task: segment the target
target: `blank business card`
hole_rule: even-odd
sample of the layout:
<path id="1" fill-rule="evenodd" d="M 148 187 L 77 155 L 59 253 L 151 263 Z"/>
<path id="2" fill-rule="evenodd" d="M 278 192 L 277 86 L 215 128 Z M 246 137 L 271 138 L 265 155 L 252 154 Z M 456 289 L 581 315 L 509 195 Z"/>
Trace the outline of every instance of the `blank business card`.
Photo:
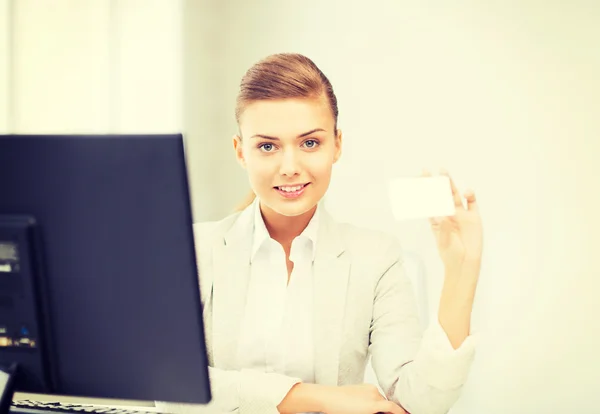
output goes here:
<path id="1" fill-rule="evenodd" d="M 408 220 L 434 217 L 453 216 L 455 213 L 455 209 L 449 177 L 445 176 L 435 176 L 433 177 L 401 178 L 396 178 L 390 181 L 389 186 L 389 197 L 393 215 L 396 220 Z"/>

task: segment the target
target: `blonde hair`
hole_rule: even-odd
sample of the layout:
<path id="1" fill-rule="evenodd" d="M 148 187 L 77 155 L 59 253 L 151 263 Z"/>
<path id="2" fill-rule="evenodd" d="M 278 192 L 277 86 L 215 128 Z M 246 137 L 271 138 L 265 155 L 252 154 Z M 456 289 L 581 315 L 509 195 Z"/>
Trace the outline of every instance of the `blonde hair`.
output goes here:
<path id="1" fill-rule="evenodd" d="M 334 128 L 337 133 L 338 108 L 337 100 L 331 84 L 328 79 L 312 60 L 300 54 L 282 53 L 269 56 L 255 64 L 249 69 L 241 80 L 240 89 L 236 102 L 235 114 L 236 120 L 239 126 L 241 116 L 248 105 L 253 102 L 261 100 L 270 100 L 296 98 L 312 98 L 317 99 L 323 96 L 327 99 L 334 119 Z M 237 207 L 235 211 L 242 211 L 250 205 L 257 196 L 251 191 Z"/>
<path id="2" fill-rule="evenodd" d="M 234 211 L 236 212 L 240 212 L 244 210 L 252 204 L 256 198 L 256 193 L 255 195 L 254 191 L 250 190 L 243 201 L 237 205 Z"/>

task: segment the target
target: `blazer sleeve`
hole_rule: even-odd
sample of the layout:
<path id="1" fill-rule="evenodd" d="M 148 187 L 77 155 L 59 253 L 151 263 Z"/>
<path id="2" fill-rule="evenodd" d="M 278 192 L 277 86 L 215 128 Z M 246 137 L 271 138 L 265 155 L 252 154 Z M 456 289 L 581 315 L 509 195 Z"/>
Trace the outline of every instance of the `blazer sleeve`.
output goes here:
<path id="1" fill-rule="evenodd" d="M 224 413 L 253 414 L 279 414 L 277 407 L 295 384 L 300 383 L 301 379 L 286 376 L 274 373 L 265 373 L 253 370 L 226 370 L 213 367 L 209 367 L 209 373 L 212 396 L 212 401 L 204 406 L 200 405 L 172 403 L 156 401 L 155 405 L 162 413 L 185 414 Z"/>
<path id="2" fill-rule="evenodd" d="M 182 414 L 227 413 L 250 414 L 279 414 L 277 407 L 293 386 L 301 380 L 273 373 L 266 373 L 250 370 L 232 371 L 209 367 L 209 374 L 211 383 L 212 401 L 205 406 L 188 404 L 180 404 L 161 402 L 154 403 L 164 413 Z"/>
<path id="3" fill-rule="evenodd" d="M 224 412 L 237 412 L 241 414 L 279 414 L 277 407 L 294 385 L 302 381 L 298 378 L 294 378 L 274 373 L 265 373 L 253 370 L 230 371 L 209 367 L 209 372 L 214 403 Z"/>
<path id="4" fill-rule="evenodd" d="M 376 284 L 371 327 L 369 350 L 371 354 L 371 363 L 379 383 L 387 398 L 399 404 L 411 414 L 446 414 L 459 397 L 463 385 L 466 381 L 474 355 L 473 343 L 470 336 L 456 351 L 452 348 L 445 333 L 437 321 L 422 335 L 415 295 L 410 280 L 404 271 L 400 245 L 395 241 L 386 253 L 387 266 Z"/>

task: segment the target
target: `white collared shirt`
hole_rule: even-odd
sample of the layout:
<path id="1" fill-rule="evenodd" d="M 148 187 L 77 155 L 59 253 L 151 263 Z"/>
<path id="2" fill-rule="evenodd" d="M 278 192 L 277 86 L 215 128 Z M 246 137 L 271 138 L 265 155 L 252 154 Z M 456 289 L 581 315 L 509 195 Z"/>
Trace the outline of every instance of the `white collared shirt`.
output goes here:
<path id="1" fill-rule="evenodd" d="M 319 207 L 306 228 L 291 244 L 290 259 L 294 264 L 288 285 L 288 276 L 285 251 L 282 246 L 270 236 L 264 222 L 257 199 L 254 203 L 254 231 L 250 264 L 250 279 L 247 299 L 238 352 L 238 361 L 240 369 L 253 369 L 268 373 L 273 372 L 301 379 L 308 383 L 315 383 L 314 367 L 313 308 L 313 278 L 312 265 L 316 250 Z"/>

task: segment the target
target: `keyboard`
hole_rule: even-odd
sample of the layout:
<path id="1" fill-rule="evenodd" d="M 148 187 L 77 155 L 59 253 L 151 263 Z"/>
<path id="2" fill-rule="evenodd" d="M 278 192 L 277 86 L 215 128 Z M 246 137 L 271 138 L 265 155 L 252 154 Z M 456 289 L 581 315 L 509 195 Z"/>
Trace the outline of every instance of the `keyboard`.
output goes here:
<path id="1" fill-rule="evenodd" d="M 120 408 L 97 405 L 84 405 L 67 403 L 53 402 L 45 402 L 25 400 L 18 400 L 12 402 L 9 412 L 11 414 L 69 414 L 81 413 L 102 414 L 157 414 L 157 411 L 141 411 L 136 409 Z"/>

